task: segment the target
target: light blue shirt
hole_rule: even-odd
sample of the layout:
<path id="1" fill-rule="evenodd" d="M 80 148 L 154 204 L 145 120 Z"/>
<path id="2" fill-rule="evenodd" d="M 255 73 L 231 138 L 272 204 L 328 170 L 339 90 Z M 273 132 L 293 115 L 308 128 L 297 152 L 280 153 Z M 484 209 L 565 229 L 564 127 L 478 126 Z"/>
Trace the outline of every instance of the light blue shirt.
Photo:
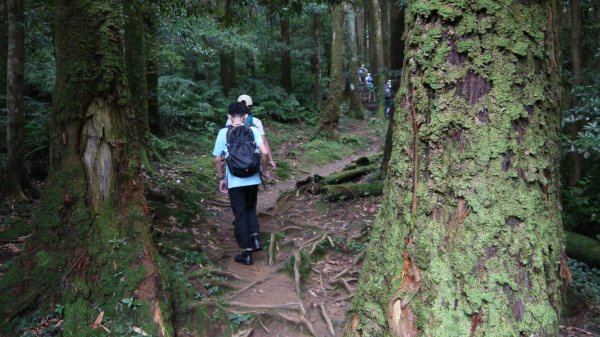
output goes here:
<path id="1" fill-rule="evenodd" d="M 261 183 L 261 179 L 259 173 L 249 177 L 243 178 L 232 175 L 226 165 L 226 175 L 227 179 L 228 189 L 245 186 L 255 185 L 259 185 Z M 228 155 L 227 146 L 227 128 L 222 128 L 219 132 L 215 142 L 215 145 L 213 151 L 213 156 L 218 157 L 224 155 L 226 159 Z M 255 142 L 257 147 L 262 144 L 262 139 L 257 128 L 252 126 L 251 129 L 253 133 Z"/>

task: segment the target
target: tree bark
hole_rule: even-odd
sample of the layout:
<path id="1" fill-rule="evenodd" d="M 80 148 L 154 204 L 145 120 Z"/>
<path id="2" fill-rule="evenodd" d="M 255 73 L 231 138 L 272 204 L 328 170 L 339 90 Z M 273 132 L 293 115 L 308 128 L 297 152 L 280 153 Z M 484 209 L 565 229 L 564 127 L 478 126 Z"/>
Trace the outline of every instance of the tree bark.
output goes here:
<path id="1" fill-rule="evenodd" d="M 147 80 L 148 102 L 148 115 L 150 132 L 155 135 L 163 137 L 166 133 L 163 121 L 160 114 L 158 97 L 159 83 L 157 55 L 159 51 L 158 36 L 158 23 L 157 8 L 147 7 L 145 14 L 145 45 Z M 147 6 L 152 6 L 148 4 Z"/>
<path id="2" fill-rule="evenodd" d="M 325 107 L 321 112 L 318 127 L 318 133 L 330 139 L 337 139 L 337 126 L 340 115 L 340 107 L 341 97 L 343 93 L 344 86 L 343 75 L 343 45 L 344 23 L 344 11 L 343 4 L 336 4 L 332 10 L 332 24 L 331 57 L 331 67 L 330 74 L 329 93 Z"/>
<path id="3" fill-rule="evenodd" d="M 7 68 L 7 53 L 8 49 L 7 38 L 8 25 L 7 14 L 6 2 L 2 2 L 0 5 L 0 109 L 4 110 L 6 108 Z"/>
<path id="4" fill-rule="evenodd" d="M 371 58 L 374 63 L 370 65 L 371 72 L 376 86 L 377 114 L 380 118 L 384 116 L 385 102 L 385 85 L 387 73 L 385 68 L 383 56 L 382 29 L 381 12 L 379 2 L 379 0 L 368 0 L 370 29 L 369 35 L 372 46 L 370 50 L 375 55 Z"/>
<path id="5" fill-rule="evenodd" d="M 390 68 L 390 57 L 391 53 L 390 42 L 390 5 L 389 0 L 379 0 L 380 4 L 381 18 L 381 26 L 382 42 L 383 62 L 384 68 L 387 72 Z"/>
<path id="6" fill-rule="evenodd" d="M 321 109 L 322 103 L 321 64 L 321 50 L 320 29 L 320 25 L 321 15 L 318 13 L 313 13 L 312 16 L 312 35 L 314 46 L 314 52 L 311 58 L 311 65 L 312 71 L 314 75 L 314 98 L 317 109 L 319 112 Z"/>
<path id="7" fill-rule="evenodd" d="M 367 47 L 367 43 L 366 30 L 367 30 L 365 17 L 365 13 L 364 6 L 357 7 L 358 10 L 356 18 L 358 48 L 359 59 L 361 64 L 367 63 L 368 58 Z"/>
<path id="8" fill-rule="evenodd" d="M 582 84 L 581 75 L 582 62 L 581 51 L 582 14 L 580 0 L 570 0 L 571 24 L 570 30 L 571 56 L 571 60 L 572 64 L 571 71 L 572 80 L 571 87 L 574 88 Z M 577 150 L 569 152 L 569 172 L 568 183 L 570 187 L 575 186 L 582 176 L 583 160 L 582 156 Z M 570 139 L 575 140 L 581 128 L 582 123 L 578 121 L 574 121 L 569 128 Z M 579 104 L 577 97 L 573 96 L 571 103 L 574 107 Z"/>
<path id="9" fill-rule="evenodd" d="M 144 14 L 145 10 L 141 4 L 136 0 L 126 0 L 124 3 L 124 15 L 125 13 L 124 28 L 125 64 L 131 97 L 131 103 L 136 121 L 136 129 L 137 140 L 142 160 L 147 167 L 149 164 L 147 155 L 148 147 L 149 125 L 149 112 L 147 72 L 146 61 L 146 48 L 145 37 Z"/>
<path id="10" fill-rule="evenodd" d="M 347 26 L 348 32 L 348 42 L 350 54 L 349 77 L 350 97 L 349 114 L 352 118 L 359 119 L 363 119 L 363 107 L 360 98 L 358 76 L 358 72 L 359 64 L 357 52 L 356 15 L 353 4 L 346 2 L 345 7 L 348 22 Z"/>
<path id="11" fill-rule="evenodd" d="M 380 171 L 380 175 L 384 178 L 387 174 L 388 169 L 389 165 L 389 162 L 391 158 L 393 146 L 393 136 L 395 112 L 394 113 L 395 108 L 395 104 L 392 104 L 392 108 L 390 109 L 388 125 L 386 131 L 383 153 L 383 157 Z"/>
<path id="12" fill-rule="evenodd" d="M 390 42 L 390 70 L 392 82 L 392 87 L 394 92 L 397 92 L 399 87 L 401 70 L 404 57 L 404 42 L 402 36 L 404 31 L 404 8 L 397 7 L 396 3 L 392 3 L 390 17 L 390 29 L 391 33 Z"/>
<path id="13" fill-rule="evenodd" d="M 291 47 L 290 26 L 290 22 L 289 17 L 285 15 L 281 15 L 280 22 L 280 28 L 282 40 L 284 47 L 281 53 L 281 84 L 284 89 L 287 93 L 292 93 L 292 70 Z"/>
<path id="14" fill-rule="evenodd" d="M 25 33 L 24 29 L 25 25 L 23 9 L 23 0 L 6 0 L 8 30 L 7 34 L 8 40 L 6 80 L 7 86 L 6 92 L 7 98 L 7 154 L 6 173 L 7 177 L 6 182 L 7 194 L 13 198 L 20 200 L 26 200 L 27 198 L 23 191 L 23 185 L 26 178 L 25 163 L 24 130 L 25 123 L 24 114 L 24 76 L 25 54 Z"/>
<path id="15" fill-rule="evenodd" d="M 401 87 L 402 105 L 396 109 L 392 153 L 381 209 L 376 220 L 344 336 L 559 336 L 564 239 L 559 202 L 560 115 L 560 70 L 558 57 L 556 2 L 521 1 L 491 9 L 478 0 L 469 4 L 442 1 L 438 3 L 409 2 L 407 13 L 406 85 Z"/>
<path id="16" fill-rule="evenodd" d="M 64 307 L 62 327 L 64 336 L 94 336 L 90 325 L 103 311 L 110 319 L 101 322 L 110 331 L 128 331 L 133 326 L 141 327 L 151 336 L 173 336 L 169 298 L 169 274 L 161 272 L 161 262 L 153 246 L 148 221 L 148 213 L 144 195 L 139 152 L 136 140 L 138 130 L 129 97 L 123 53 L 121 49 L 122 13 L 112 0 L 60 0 L 56 3 L 56 49 L 57 71 L 50 143 L 50 171 L 47 187 L 35 215 L 34 229 L 24 266 L 16 267 L 24 273 L 19 295 L 11 309 L 17 311 L 35 306 L 35 301 L 47 301 L 47 307 L 59 302 Z"/>

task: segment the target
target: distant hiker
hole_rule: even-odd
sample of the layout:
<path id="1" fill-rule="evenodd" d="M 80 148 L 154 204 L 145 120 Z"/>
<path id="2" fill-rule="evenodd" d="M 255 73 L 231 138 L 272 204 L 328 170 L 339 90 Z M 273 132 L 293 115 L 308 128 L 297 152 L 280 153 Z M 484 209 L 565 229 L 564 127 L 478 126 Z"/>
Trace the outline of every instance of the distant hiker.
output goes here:
<path id="1" fill-rule="evenodd" d="M 267 168 L 267 161 L 271 166 L 274 171 L 276 168 L 276 164 L 273 159 L 268 140 L 267 140 L 262 122 L 261 120 L 257 118 L 252 115 L 252 111 L 253 103 L 251 98 L 249 95 L 243 94 L 238 97 L 237 102 L 241 102 L 244 103 L 248 110 L 248 116 L 245 120 L 244 124 L 251 126 L 255 126 L 258 130 L 263 142 L 266 146 L 268 150 L 268 160 L 262 160 L 261 163 L 262 175 L 267 178 L 271 178 Z M 230 117 L 228 119 L 225 126 L 232 125 Z"/>
<path id="2" fill-rule="evenodd" d="M 368 73 L 366 79 L 368 94 L 369 92 L 368 98 L 368 102 L 374 102 L 375 100 L 375 87 L 373 81 L 373 79 L 370 73 Z"/>
<path id="3" fill-rule="evenodd" d="M 261 182 L 259 161 L 257 157 L 262 156 L 264 161 L 269 156 L 269 151 L 262 139 L 257 128 L 253 126 L 248 126 L 244 124 L 247 114 L 247 108 L 244 102 L 231 103 L 228 110 L 231 125 L 220 130 L 216 139 L 213 151 L 214 161 L 218 177 L 220 191 L 229 195 L 230 204 L 235 218 L 233 223 L 235 238 L 241 250 L 241 254 L 235 256 L 234 261 L 246 265 L 253 264 L 252 252 L 260 251 L 262 247 L 259 237 L 259 225 L 256 211 L 258 186 Z M 223 159 L 225 162 L 226 172 L 223 172 Z M 258 148 L 259 153 L 255 153 Z"/>
<path id="4" fill-rule="evenodd" d="M 386 81 L 385 92 L 385 117 L 389 119 L 389 114 L 392 104 L 392 85 L 391 80 Z"/>
<path id="5" fill-rule="evenodd" d="M 367 67 L 366 69 L 363 63 L 361 65 L 358 70 L 359 80 L 359 86 L 360 84 L 365 85 L 366 83 L 366 77 L 368 73 Z"/>

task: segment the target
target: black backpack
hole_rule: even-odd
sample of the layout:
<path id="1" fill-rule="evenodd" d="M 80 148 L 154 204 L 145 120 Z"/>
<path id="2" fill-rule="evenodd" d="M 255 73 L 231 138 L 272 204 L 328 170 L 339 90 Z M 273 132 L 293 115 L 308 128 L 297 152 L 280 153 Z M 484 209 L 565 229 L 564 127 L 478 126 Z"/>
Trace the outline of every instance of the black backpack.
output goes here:
<path id="1" fill-rule="evenodd" d="M 226 161 L 229 170 L 232 175 L 243 178 L 252 176 L 260 171 L 260 154 L 256 152 L 256 144 L 253 132 L 249 126 L 243 125 L 234 127 L 228 125 L 227 142 L 228 155 Z"/>

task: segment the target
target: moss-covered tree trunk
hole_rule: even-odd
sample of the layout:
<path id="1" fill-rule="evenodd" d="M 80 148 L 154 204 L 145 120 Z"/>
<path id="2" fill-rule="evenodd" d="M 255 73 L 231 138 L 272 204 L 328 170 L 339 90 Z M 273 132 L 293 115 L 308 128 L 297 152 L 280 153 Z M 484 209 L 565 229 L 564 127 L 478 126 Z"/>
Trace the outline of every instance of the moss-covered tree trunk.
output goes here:
<path id="1" fill-rule="evenodd" d="M 331 62 L 330 73 L 329 94 L 325 106 L 321 111 L 318 126 L 318 133 L 328 138 L 333 139 L 337 137 L 337 126 L 340 115 L 340 105 L 344 87 L 343 73 L 343 51 L 344 29 L 344 8 L 342 3 L 333 6 L 332 12 L 332 29 L 331 52 Z"/>
<path id="2" fill-rule="evenodd" d="M 322 102 L 321 65 L 321 48 L 320 31 L 320 27 L 321 15 L 318 13 L 313 13 L 311 16 L 311 28 L 312 37 L 314 45 L 314 52 L 311 58 L 311 66 L 314 77 L 314 96 L 315 104 L 319 112 L 321 109 Z"/>
<path id="3" fill-rule="evenodd" d="M 7 58 L 6 83 L 7 109 L 7 137 L 6 141 L 7 151 L 6 174 L 6 184 L 7 194 L 13 198 L 21 200 L 27 199 L 23 191 L 23 185 L 26 176 L 25 165 L 25 156 L 24 139 L 25 129 L 24 106 L 24 77 L 25 55 L 25 28 L 23 0 L 7 0 L 5 4 L 7 12 L 7 21 L 8 25 L 7 38 L 8 43 Z"/>
<path id="4" fill-rule="evenodd" d="M 511 3 L 438 1 L 434 2 L 410 2 L 407 11 L 406 85 L 402 86 L 402 106 L 396 110 L 393 148 L 381 210 L 375 225 L 344 336 L 494 336 L 557 336 L 561 304 L 561 274 L 566 266 L 562 256 L 564 243 L 558 197 L 559 129 L 559 65 L 555 2 L 516 1 Z"/>
<path id="5" fill-rule="evenodd" d="M 285 14 L 281 14 L 280 21 L 280 28 L 281 36 L 283 44 L 283 49 L 281 52 L 281 84 L 284 89 L 287 93 L 291 93 L 292 89 L 292 69 L 291 46 L 290 17 Z"/>
<path id="6" fill-rule="evenodd" d="M 124 15 L 125 13 L 124 29 L 125 63 L 131 98 L 131 103 L 136 121 L 137 135 L 141 157 L 144 164 L 148 165 L 148 159 L 147 155 L 149 130 L 148 93 L 146 58 L 145 30 L 144 19 L 144 5 L 138 0 L 126 0 L 124 3 Z"/>
<path id="7" fill-rule="evenodd" d="M 171 306 L 168 299 L 169 283 L 166 277 L 170 274 L 161 272 L 161 262 L 152 244 L 143 189 L 140 160 L 136 139 L 137 121 L 131 107 L 123 53 L 121 49 L 122 13 L 112 0 L 56 0 L 56 50 L 57 72 L 50 147 L 50 171 L 47 187 L 35 216 L 33 237 L 25 252 L 23 265 L 11 271 L 11 280 L 21 283 L 18 299 L 2 296 L 0 306 L 5 308 L 8 300 L 14 313 L 31 306 L 50 311 L 55 303 L 64 306 L 63 336 L 99 336 L 103 329 L 93 330 L 93 323 L 103 311 L 102 325 L 117 334 L 125 334 L 134 326 L 153 336 L 174 336 L 171 324 Z M 3 291 L 15 285 L 3 283 Z"/>
<path id="8" fill-rule="evenodd" d="M 155 135 L 162 136 L 166 133 L 162 118 L 160 114 L 158 96 L 158 54 L 159 50 L 158 37 L 158 17 L 157 15 L 158 9 L 147 3 L 145 14 L 145 48 L 147 79 L 148 103 L 148 115 L 150 132 Z"/>
<path id="9" fill-rule="evenodd" d="M 357 52 L 356 25 L 356 14 L 353 3 L 345 3 L 345 8 L 347 19 L 348 39 L 349 53 L 350 51 L 349 76 L 350 99 L 349 110 L 349 114 L 352 118 L 359 119 L 363 119 L 363 107 L 360 98 L 358 76 L 358 72 L 359 64 Z"/>

